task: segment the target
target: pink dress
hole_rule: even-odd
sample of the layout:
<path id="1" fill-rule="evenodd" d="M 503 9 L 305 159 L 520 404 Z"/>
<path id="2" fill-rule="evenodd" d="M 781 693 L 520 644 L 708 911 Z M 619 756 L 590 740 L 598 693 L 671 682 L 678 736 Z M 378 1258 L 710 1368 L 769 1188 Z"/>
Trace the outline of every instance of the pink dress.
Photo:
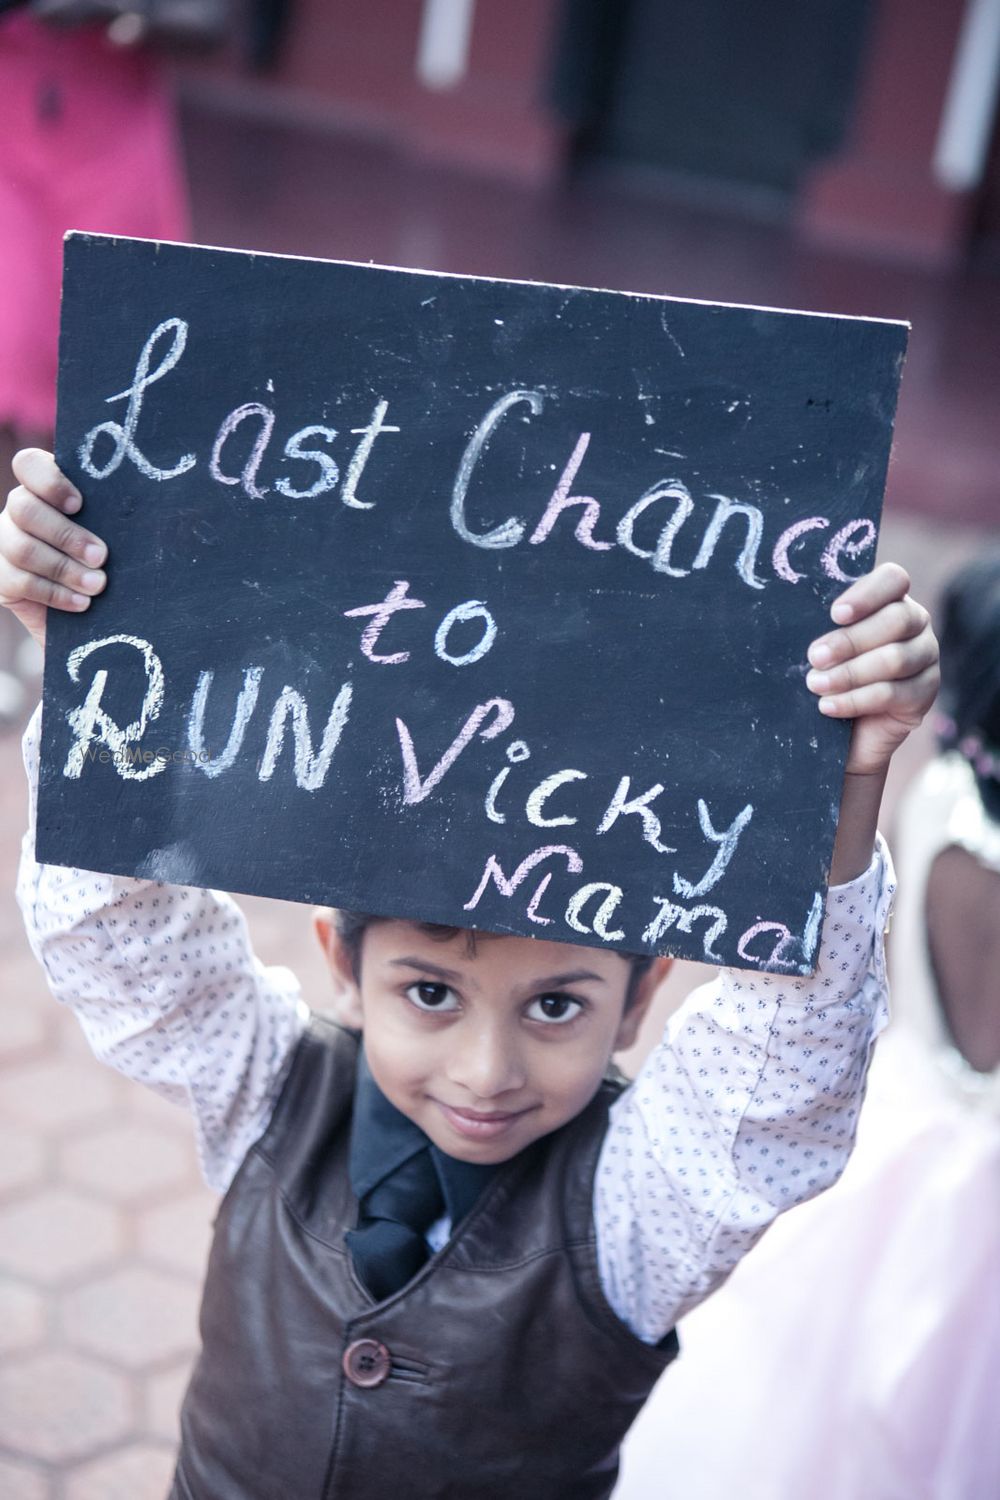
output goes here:
<path id="1" fill-rule="evenodd" d="M 0 422 L 24 433 L 51 431 L 54 415 L 62 236 L 68 228 L 170 240 L 187 237 L 187 210 L 169 94 L 154 56 L 108 43 L 101 28 L 54 29 L 17 10 L 0 18 Z"/>
<path id="2" fill-rule="evenodd" d="M 891 947 L 894 1021 L 878 1044 L 854 1153 L 841 1180 L 830 1191 L 782 1216 L 721 1289 L 680 1323 L 681 1356 L 659 1383 L 626 1441 L 616 1500 L 965 1500 L 999 1500 L 1000 1487 L 1000 1072 L 976 1074 L 950 1044 L 936 996 L 923 919 L 926 878 L 937 853 L 952 844 L 967 848 L 985 867 L 1000 870 L 1000 826 L 987 820 L 966 762 L 954 755 L 932 761 L 906 799 L 896 847 L 900 881 Z"/>

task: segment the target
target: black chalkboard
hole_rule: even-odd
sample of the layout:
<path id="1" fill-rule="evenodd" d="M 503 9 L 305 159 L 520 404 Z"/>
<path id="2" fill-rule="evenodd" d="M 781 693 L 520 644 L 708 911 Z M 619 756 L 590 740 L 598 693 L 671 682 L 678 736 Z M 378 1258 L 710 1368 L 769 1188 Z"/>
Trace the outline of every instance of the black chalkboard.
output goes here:
<path id="1" fill-rule="evenodd" d="M 823 719 L 804 684 L 805 652 L 845 580 L 871 567 L 906 328 L 897 324 L 76 235 L 66 242 L 56 457 L 86 496 L 83 520 L 110 544 L 109 587 L 85 615 L 50 618 L 37 850 L 46 861 L 500 931 L 802 973 L 812 969 L 837 814 L 849 727 Z"/>

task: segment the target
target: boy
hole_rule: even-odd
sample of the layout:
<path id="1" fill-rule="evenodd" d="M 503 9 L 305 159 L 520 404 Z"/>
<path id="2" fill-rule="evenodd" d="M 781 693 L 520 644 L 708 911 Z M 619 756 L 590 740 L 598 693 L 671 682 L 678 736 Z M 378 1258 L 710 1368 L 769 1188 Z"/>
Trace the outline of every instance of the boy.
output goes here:
<path id="1" fill-rule="evenodd" d="M 612 1493 L 620 1439 L 677 1347 L 674 1323 L 719 1284 L 777 1213 L 835 1181 L 849 1153 L 871 1045 L 885 1018 L 885 982 L 880 941 L 893 887 L 875 829 L 888 760 L 934 699 L 937 645 L 902 570 L 889 564 L 853 584 L 831 610 L 837 627 L 811 646 L 809 684 L 825 713 L 856 719 L 831 874 L 830 907 L 814 979 L 726 973 L 691 997 L 631 1088 L 603 1081 L 614 1050 L 629 1044 L 669 963 L 526 938 L 488 936 L 357 914 L 321 914 L 317 921 L 343 1013 L 356 1015 L 364 1036 L 309 1014 L 288 971 L 266 971 L 252 958 L 240 913 L 226 896 L 36 865 L 29 831 L 18 886 L 30 940 L 56 995 L 72 1003 L 97 1054 L 193 1110 L 205 1174 L 226 1196 L 219 1211 L 202 1309 L 203 1350 L 185 1401 L 173 1500 L 309 1500 L 310 1496 L 598 1499 Z M 47 454 L 28 449 L 14 461 L 19 482 L 0 521 L 0 599 L 41 641 L 46 607 L 82 609 L 105 584 L 103 542 L 69 519 L 83 503 Z M 24 738 L 30 778 L 37 764 L 37 721 Z"/>

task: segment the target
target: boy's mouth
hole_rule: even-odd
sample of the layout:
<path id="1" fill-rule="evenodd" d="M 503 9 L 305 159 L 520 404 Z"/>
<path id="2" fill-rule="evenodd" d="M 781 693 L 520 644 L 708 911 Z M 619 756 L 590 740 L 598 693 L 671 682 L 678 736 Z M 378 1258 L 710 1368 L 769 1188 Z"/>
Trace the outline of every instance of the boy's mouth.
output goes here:
<path id="1" fill-rule="evenodd" d="M 456 1108 L 436 1100 L 437 1105 L 452 1128 L 467 1138 L 479 1140 L 493 1139 L 503 1135 L 528 1113 L 528 1109 L 509 1112 L 495 1111 L 485 1112 Z"/>

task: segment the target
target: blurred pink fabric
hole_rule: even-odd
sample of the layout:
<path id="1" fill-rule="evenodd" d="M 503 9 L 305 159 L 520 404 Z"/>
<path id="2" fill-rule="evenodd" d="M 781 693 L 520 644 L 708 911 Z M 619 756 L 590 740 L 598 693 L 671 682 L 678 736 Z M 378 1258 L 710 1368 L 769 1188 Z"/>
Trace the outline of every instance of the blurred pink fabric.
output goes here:
<path id="1" fill-rule="evenodd" d="M 19 11 L 0 18 L 0 420 L 22 434 L 49 432 L 54 422 L 62 237 L 67 229 L 181 240 L 188 235 L 187 207 L 170 94 L 156 57 L 136 49 L 122 49 L 107 41 L 101 28 L 54 29 Z"/>
<path id="2" fill-rule="evenodd" d="M 854 1154 L 837 1186 L 780 1218 L 720 1291 L 680 1322 L 681 1358 L 667 1371 L 626 1439 L 617 1500 L 998 1500 L 1000 1493 L 1000 1070 L 977 1075 L 947 1040 L 927 949 L 924 901 L 928 871 L 941 848 L 964 846 L 988 868 L 1000 870 L 1000 826 L 987 821 L 968 764 L 954 756 L 936 758 L 919 777 L 905 799 L 896 842 L 900 880 L 892 944 L 892 994 L 897 1017 L 878 1044 Z"/>

